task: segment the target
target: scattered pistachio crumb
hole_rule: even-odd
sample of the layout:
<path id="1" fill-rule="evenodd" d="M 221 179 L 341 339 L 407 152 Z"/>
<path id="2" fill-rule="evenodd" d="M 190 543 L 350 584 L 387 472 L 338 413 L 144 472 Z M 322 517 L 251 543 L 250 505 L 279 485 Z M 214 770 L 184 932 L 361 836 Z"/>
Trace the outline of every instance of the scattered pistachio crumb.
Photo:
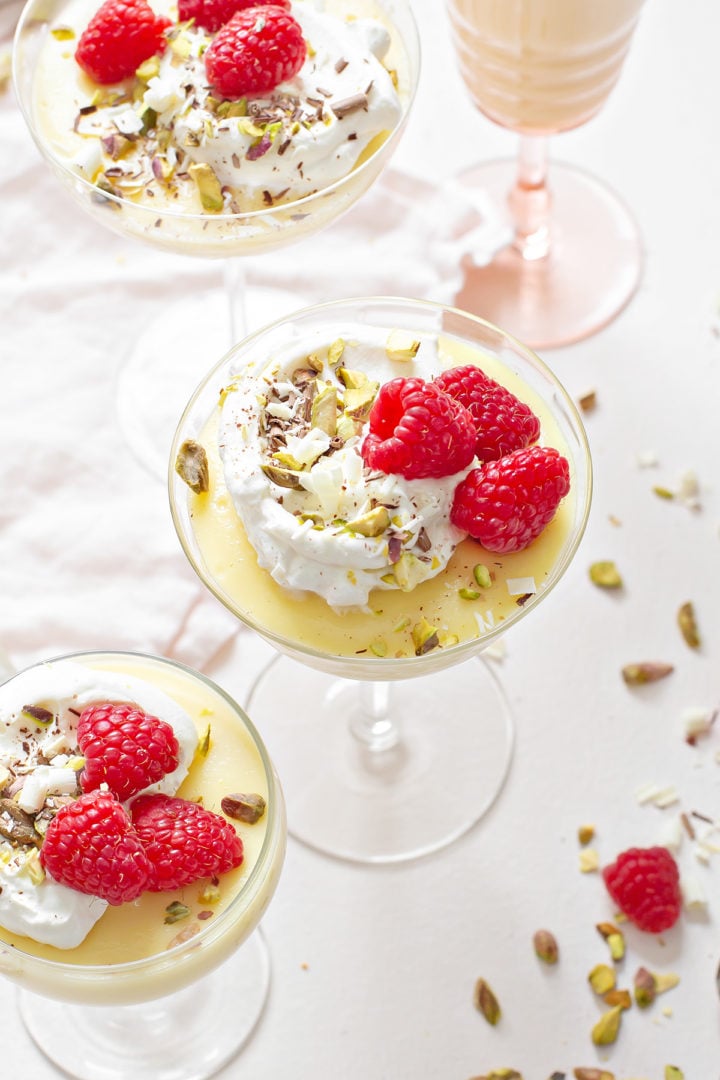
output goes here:
<path id="1" fill-rule="evenodd" d="M 675 494 L 669 489 L 660 485 L 656 485 L 652 487 L 653 494 L 664 500 L 671 501 L 675 499 Z"/>
<path id="2" fill-rule="evenodd" d="M 472 601 L 476 600 L 480 597 L 481 593 L 477 590 L 465 587 L 463 587 L 458 590 L 458 594 L 462 599 Z"/>
<path id="3" fill-rule="evenodd" d="M 590 412 L 597 406 L 597 394 L 595 390 L 591 390 L 580 396 L 578 402 L 580 409 L 584 412 Z"/>
<path id="4" fill-rule="evenodd" d="M 579 852 L 579 866 L 582 873 L 589 873 L 597 871 L 599 867 L 599 855 L 596 849 L 590 848 L 586 848 Z"/>
<path id="5" fill-rule="evenodd" d="M 677 616 L 678 625 L 684 640 L 690 648 L 699 648 L 701 644 L 693 603 L 689 601 L 681 606 L 678 611 Z"/>
<path id="6" fill-rule="evenodd" d="M 592 1029 L 592 1040 L 595 1045 L 609 1045 L 616 1041 L 620 1028 L 622 1018 L 623 1010 L 622 1006 L 616 1005 L 602 1015 Z"/>
<path id="7" fill-rule="evenodd" d="M 188 917 L 191 913 L 189 907 L 179 901 L 174 901 L 165 908 L 165 913 L 164 924 L 171 925 Z"/>
<path id="8" fill-rule="evenodd" d="M 475 984 L 473 999 L 476 1008 L 492 1026 L 496 1025 L 500 1019 L 501 1015 L 501 1008 L 497 998 L 487 982 L 484 978 L 478 978 Z"/>
<path id="9" fill-rule="evenodd" d="M 672 1065 L 666 1065 L 664 1071 L 664 1080 L 684 1080 L 684 1073 L 679 1067 Z"/>
<path id="10" fill-rule="evenodd" d="M 610 560 L 602 560 L 594 562 L 590 567 L 589 574 L 592 583 L 601 588 L 610 589 L 622 588 L 623 584 L 622 577 L 615 563 Z"/>
<path id="11" fill-rule="evenodd" d="M 211 882 L 208 882 L 198 895 L 198 902 L 201 904 L 215 904 L 219 902 L 221 895 L 219 887 L 215 884 Z"/>
<path id="12" fill-rule="evenodd" d="M 592 825 L 581 825 L 578 829 L 578 840 L 580 844 L 584 846 L 590 843 L 595 838 L 595 827 Z"/>
<path id="13" fill-rule="evenodd" d="M 614 969 L 606 964 L 597 964 L 590 972 L 588 976 L 588 981 L 596 994 L 602 996 L 616 988 L 616 975 Z"/>
<path id="14" fill-rule="evenodd" d="M 485 589 L 490 587 L 492 583 L 491 573 L 486 565 L 478 563 L 473 568 L 473 576 L 475 581 L 479 587 Z"/>
<path id="15" fill-rule="evenodd" d="M 674 670 L 674 666 L 668 663 L 647 661 L 625 665 L 620 671 L 627 686 L 637 686 L 658 681 L 670 675 Z"/>
<path id="16" fill-rule="evenodd" d="M 551 965 L 557 963 L 559 956 L 559 949 L 557 941 L 554 935 L 549 931 L 545 929 L 537 930 L 533 937 L 533 944 L 535 952 L 539 959 L 545 963 Z"/>

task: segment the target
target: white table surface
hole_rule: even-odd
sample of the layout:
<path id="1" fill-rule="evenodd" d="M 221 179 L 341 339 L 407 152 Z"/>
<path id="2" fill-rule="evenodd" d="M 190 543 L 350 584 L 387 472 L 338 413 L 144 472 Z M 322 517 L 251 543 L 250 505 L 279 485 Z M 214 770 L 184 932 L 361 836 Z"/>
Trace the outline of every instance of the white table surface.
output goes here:
<path id="1" fill-rule="evenodd" d="M 640 291 L 620 318 L 587 342 L 543 354 L 574 396 L 595 388 L 599 406 L 586 418 L 597 485 L 589 526 L 575 562 L 551 599 L 507 636 L 507 657 L 498 669 L 516 712 L 517 746 L 507 786 L 490 814 L 459 843 L 424 860 L 390 868 L 367 868 L 335 862 L 290 841 L 284 876 L 264 923 L 273 958 L 273 989 L 266 1014 L 250 1045 L 220 1075 L 231 1079 L 464 1080 L 503 1066 L 519 1069 L 527 1080 L 601 1063 L 621 1080 L 662 1080 L 668 1063 L 681 1067 L 687 1080 L 715 1080 L 720 1074 L 720 1034 L 715 973 L 720 957 L 720 866 L 700 864 L 687 837 L 678 855 L 684 872 L 700 878 L 708 898 L 705 915 L 684 914 L 678 928 L 658 939 L 630 930 L 620 984 L 627 985 L 638 965 L 681 974 L 681 984 L 644 1013 L 632 1008 L 616 1044 L 598 1053 L 588 1035 L 600 1011 L 585 980 L 591 967 L 608 956 L 594 925 L 614 912 L 598 876 L 578 872 L 577 826 L 594 822 L 602 862 L 628 846 L 656 843 L 664 823 L 681 810 L 720 814 L 719 731 L 692 749 L 683 740 L 682 712 L 686 707 L 719 705 L 720 595 L 720 504 L 718 490 L 720 379 L 720 140 L 718 134 L 720 8 L 711 0 L 649 0 L 620 84 L 602 114 L 582 129 L 555 139 L 553 154 L 605 178 L 634 210 L 645 241 L 646 265 Z M 19 131 L 10 93 L 0 99 L 2 126 L 36 165 L 28 182 L 27 199 L 35 202 L 21 237 L 0 202 L 0 234 L 16 246 L 3 250 L 0 342 L 12 342 L 13 393 L 29 403 L 84 338 L 76 304 L 63 309 L 63 276 L 35 320 L 20 287 L 32 267 L 60 266 L 54 225 L 88 228 Z M 394 166 L 441 183 L 474 161 L 513 154 L 514 139 L 477 115 L 466 100 L 454 67 L 441 0 L 414 0 L 425 53 L 419 98 Z M 21 574 L 27 566 L 21 491 L 29 448 L 4 438 L 3 398 L 0 394 L 4 537 L 1 557 Z M 30 1042 L 14 1012 L 14 987 L 1 982 L 4 1075 L 46 1080 L 57 1074 Z M 185 260 L 138 251 L 138 245 L 92 231 L 81 256 L 93 267 L 112 257 L 133 269 L 177 267 L 178 281 L 193 284 Z M 242 663 L 211 668 L 241 694 L 267 649 L 246 634 L 237 641 Z M 631 692 L 618 676 L 621 665 L 638 659 L 673 662 L 674 675 L 655 686 Z M 656 497 L 653 484 L 673 487 L 688 470 L 700 478 L 702 508 L 696 512 Z M 493 985 L 504 1009 L 502 1021 L 492 1029 L 472 1006 L 473 984 L 481 974 Z M 627 583 L 619 596 L 596 590 L 587 579 L 591 561 L 614 558 Z M 704 643 L 697 653 L 687 649 L 675 625 L 676 610 L 686 599 L 694 601 Z M 556 969 L 543 968 L 532 953 L 531 934 L 544 925 L 555 931 L 562 954 Z M 645 783 L 677 786 L 681 802 L 665 810 L 639 805 L 634 794 Z M 35 644 L 23 637 L 22 658 L 62 644 L 52 627 L 39 627 Z M 55 355 L 35 356 L 32 347 L 42 319 L 53 320 Z M 150 578 L 136 598 L 138 627 L 156 599 Z M 0 646 L 13 653 L 6 602 L 0 596 Z M 90 273 L 84 287 L 99 303 L 112 304 Z M 158 495 L 155 526 L 170 531 L 162 495 Z M 173 572 L 187 584 L 193 575 L 173 553 Z M 129 313 L 119 312 L 111 330 L 121 340 Z M 655 453 L 656 468 L 639 469 L 638 454 Z M 62 559 L 47 571 L 62 588 Z M 94 645 L 114 646 L 96 628 Z M 28 446 L 37 446 L 28 410 Z M 93 645 L 79 634 L 67 646 Z M 18 342 L 27 349 L 28 363 L 19 361 Z M 137 473 L 138 490 L 154 481 Z"/>

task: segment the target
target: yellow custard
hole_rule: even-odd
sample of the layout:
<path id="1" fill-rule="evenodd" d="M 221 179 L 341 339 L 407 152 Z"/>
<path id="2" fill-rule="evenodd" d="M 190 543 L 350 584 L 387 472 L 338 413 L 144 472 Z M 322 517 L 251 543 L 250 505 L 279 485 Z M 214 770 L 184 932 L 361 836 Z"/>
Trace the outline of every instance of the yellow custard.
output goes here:
<path id="1" fill-rule="evenodd" d="M 93 1002 L 126 1001 L 155 997 L 181 987 L 221 962 L 255 928 L 275 889 L 284 856 L 284 811 L 280 791 L 268 760 L 264 759 L 238 708 L 211 683 L 187 668 L 139 654 L 87 654 L 74 659 L 87 667 L 133 675 L 167 693 L 189 714 L 201 739 L 211 728 L 208 754 L 198 752 L 176 796 L 196 801 L 215 813 L 221 813 L 221 798 L 234 792 L 257 793 L 267 801 L 267 810 L 255 824 L 231 821 L 243 841 L 244 859 L 241 866 L 217 879 L 218 897 L 202 893 L 211 883 L 204 879 L 175 892 L 143 893 L 135 902 L 109 907 L 80 945 L 71 949 L 59 949 L 0 929 L 0 971 L 5 971 L 40 994 Z M 169 905 L 179 902 L 191 910 L 180 921 L 166 922 Z M 32 957 L 49 963 L 34 964 Z M 175 959 L 175 945 L 182 954 Z"/>
<path id="2" fill-rule="evenodd" d="M 397 590 L 373 590 L 368 610 L 333 610 L 323 598 L 308 592 L 300 598 L 281 587 L 259 566 L 225 485 L 217 447 L 218 411 L 214 412 L 198 437 L 208 454 L 210 483 L 207 493 L 189 495 L 190 521 L 206 578 L 222 600 L 259 629 L 308 649 L 339 658 L 397 659 L 417 656 L 412 633 L 421 618 L 438 628 L 441 649 L 479 639 L 518 613 L 519 606 L 530 605 L 539 595 L 568 544 L 574 521 L 574 491 L 562 502 L 555 517 L 541 535 L 524 551 L 501 556 L 487 551 L 472 538 L 460 542 L 444 571 L 408 592 Z M 527 403 L 541 420 L 541 442 L 565 452 L 565 442 L 557 423 L 540 395 L 494 357 L 447 337 L 438 342 L 440 363 L 445 368 L 473 362 Z M 480 588 L 473 571 L 478 564 L 487 567 L 493 582 L 488 588 Z M 524 589 L 524 579 L 532 579 L 533 587 Z"/>

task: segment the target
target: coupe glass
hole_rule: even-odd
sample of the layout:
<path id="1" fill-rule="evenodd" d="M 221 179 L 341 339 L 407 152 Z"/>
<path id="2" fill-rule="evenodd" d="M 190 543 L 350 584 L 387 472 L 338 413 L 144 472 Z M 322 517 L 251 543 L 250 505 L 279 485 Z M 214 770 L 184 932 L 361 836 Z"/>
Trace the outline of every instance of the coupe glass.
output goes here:
<path id="1" fill-rule="evenodd" d="M 429 302 L 390 298 L 361 298 L 314 306 L 282 319 L 242 341 L 207 375 L 187 405 L 176 434 L 170 470 L 170 497 L 173 519 L 184 551 L 203 582 L 229 610 L 280 653 L 256 679 L 246 706 L 264 732 L 282 771 L 292 835 L 319 851 L 357 862 L 395 862 L 443 848 L 475 824 L 497 798 L 511 761 L 514 727 L 508 698 L 491 665 L 478 654 L 538 606 L 562 577 L 583 535 L 590 502 L 591 464 L 583 426 L 572 400 L 542 361 L 508 334 L 470 314 Z M 363 327 L 436 337 L 447 348 L 497 366 L 516 391 L 544 414 L 553 441 L 570 461 L 572 491 L 543 537 L 548 544 L 536 594 L 508 600 L 494 624 L 481 599 L 470 599 L 457 618 L 472 620 L 468 637 L 417 656 L 396 631 L 413 624 L 438 601 L 431 591 L 440 587 L 461 607 L 457 587 L 479 562 L 521 575 L 529 573 L 542 548 L 506 557 L 492 556 L 469 539 L 459 546 L 445 572 L 409 592 L 386 590 L 371 592 L 368 612 L 341 615 L 316 596 L 294 599 L 259 568 L 224 487 L 212 429 L 221 390 L 252 361 L 277 355 L 290 343 L 299 356 L 306 342 L 333 341 L 344 326 L 348 338 Z M 175 456 L 187 438 L 202 443 L 209 453 L 211 480 L 210 492 L 194 497 L 174 469 Z M 206 540 L 224 534 L 229 518 L 232 541 L 213 549 Z M 198 529 L 201 510 L 209 530 L 201 541 Z M 357 651 L 358 638 L 370 647 Z M 372 644 L 381 636 L 387 648 Z"/>
<path id="2" fill-rule="evenodd" d="M 103 670 L 133 674 L 177 697 L 201 728 L 207 726 L 209 712 L 222 712 L 237 729 L 238 741 L 258 763 L 267 802 L 262 841 L 232 900 L 193 935 L 182 935 L 185 920 L 167 929 L 180 932 L 176 943 L 143 958 L 111 963 L 73 960 L 70 954 L 0 930 L 0 972 L 20 985 L 19 1008 L 28 1032 L 46 1056 L 69 1075 L 86 1080 L 200 1080 L 213 1074 L 237 1053 L 255 1027 L 263 1011 L 269 987 L 269 955 L 258 925 L 278 883 L 285 851 L 286 829 L 283 797 L 272 762 L 255 727 L 234 700 L 208 678 L 176 662 L 138 653 L 79 653 L 60 658 Z M 168 895 L 144 893 L 138 902 L 108 909 L 80 948 L 94 950 L 93 935 L 105 920 L 112 920 L 113 950 L 127 940 L 127 953 L 134 952 L 134 907 L 162 921 Z M 195 903 L 195 894 L 186 889 L 187 905 Z M 249 831 L 259 826 L 244 826 L 247 855 Z M 197 798 L 197 792 L 181 788 L 181 794 Z"/>
<path id="3" fill-rule="evenodd" d="M 610 322 L 628 302 L 638 285 L 642 262 L 641 242 L 634 220 L 622 202 L 596 178 L 574 168 L 556 164 L 548 169 L 548 136 L 577 127 L 591 119 L 603 105 L 618 80 L 644 0 L 447 0 L 454 44 L 461 74 L 474 103 L 490 120 L 520 135 L 517 160 L 482 163 L 456 178 L 467 198 L 481 190 L 509 224 L 513 239 L 487 266 L 468 266 L 466 282 L 456 302 L 507 328 L 534 348 L 559 346 L 584 338 Z"/>
<path id="4" fill-rule="evenodd" d="M 165 206 L 160 209 L 104 190 L 80 176 L 62 155 L 62 138 L 48 134 L 36 109 L 35 92 L 43 49 L 52 30 L 61 28 L 69 0 L 29 0 L 20 18 L 15 35 L 13 61 L 15 94 L 33 139 L 65 189 L 102 226 L 169 252 L 224 260 L 224 289 L 195 293 L 163 307 L 157 317 L 136 340 L 120 372 L 117 405 L 124 436 L 140 462 L 154 475 L 164 477 L 170 442 L 178 414 L 201 373 L 207 356 L 216 356 L 252 329 L 298 306 L 298 300 L 285 289 L 250 289 L 245 279 L 246 258 L 280 248 L 313 235 L 351 208 L 371 186 L 388 162 L 402 134 L 417 88 L 420 60 L 418 33 L 409 0 L 329 0 L 328 9 L 342 16 L 380 16 L 392 30 L 392 44 L 384 62 L 396 72 L 403 115 L 385 139 L 343 178 L 300 199 L 246 212 L 197 214 Z"/>

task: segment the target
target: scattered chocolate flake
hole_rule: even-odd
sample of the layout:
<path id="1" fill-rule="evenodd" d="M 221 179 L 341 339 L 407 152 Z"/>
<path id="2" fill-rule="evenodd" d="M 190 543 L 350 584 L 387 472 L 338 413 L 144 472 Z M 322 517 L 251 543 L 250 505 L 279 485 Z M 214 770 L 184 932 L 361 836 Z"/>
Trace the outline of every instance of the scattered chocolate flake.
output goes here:
<path id="1" fill-rule="evenodd" d="M 714 819 L 702 813 L 695 810 L 691 810 L 691 816 L 708 824 L 714 825 L 715 823 Z"/>
<path id="2" fill-rule="evenodd" d="M 432 543 L 427 533 L 426 529 L 423 526 L 418 533 L 417 542 L 417 546 L 422 552 L 427 552 L 432 548 Z"/>
<path id="3" fill-rule="evenodd" d="M 349 97 L 336 101 L 331 101 L 330 106 L 338 119 L 342 119 L 347 116 L 361 109 L 366 109 L 368 105 L 368 100 L 367 93 L 357 93 Z"/>
<path id="4" fill-rule="evenodd" d="M 272 206 L 274 201 L 271 193 L 267 190 L 263 190 L 262 194 L 263 198 L 263 202 L 264 202 L 266 206 Z"/>
<path id="5" fill-rule="evenodd" d="M 45 707 L 32 705 L 24 705 L 22 708 L 22 713 L 26 714 L 41 724 L 50 724 L 54 719 L 54 714 Z"/>
<path id="6" fill-rule="evenodd" d="M 530 598 L 536 594 L 532 593 L 526 593 L 516 598 L 516 604 L 521 607 L 525 605 Z"/>
<path id="7" fill-rule="evenodd" d="M 347 137 L 347 141 L 353 141 L 357 140 L 358 136 L 356 132 L 351 132 Z"/>
<path id="8" fill-rule="evenodd" d="M 686 812 L 682 812 L 680 815 L 680 820 L 688 836 L 692 841 L 696 838 L 696 832 Z"/>
<path id="9" fill-rule="evenodd" d="M 346 58 L 342 57 L 336 61 L 335 70 L 338 74 L 342 72 L 348 65 L 349 62 Z"/>

